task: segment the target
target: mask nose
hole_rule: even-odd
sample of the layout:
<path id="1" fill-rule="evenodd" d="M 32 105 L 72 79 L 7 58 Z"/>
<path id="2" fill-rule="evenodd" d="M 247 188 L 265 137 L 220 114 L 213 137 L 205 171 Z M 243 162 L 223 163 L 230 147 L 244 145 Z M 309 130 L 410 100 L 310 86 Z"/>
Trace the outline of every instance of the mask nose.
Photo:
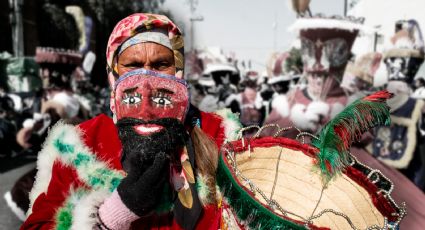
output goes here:
<path id="1" fill-rule="evenodd" d="M 152 88 L 150 84 L 148 84 L 148 80 L 144 80 L 140 86 L 141 87 L 144 89 L 142 93 L 143 95 L 141 96 L 143 96 L 139 113 L 140 118 L 144 120 L 149 120 L 157 118 L 154 113 L 155 109 L 155 108 L 151 107 L 154 106 L 152 102 L 151 95 L 152 97 Z"/>
<path id="2" fill-rule="evenodd" d="M 148 95 L 147 97 L 143 98 L 139 114 L 140 118 L 144 120 L 151 120 L 157 118 L 153 112 L 154 109 L 152 107 L 151 99 Z"/>

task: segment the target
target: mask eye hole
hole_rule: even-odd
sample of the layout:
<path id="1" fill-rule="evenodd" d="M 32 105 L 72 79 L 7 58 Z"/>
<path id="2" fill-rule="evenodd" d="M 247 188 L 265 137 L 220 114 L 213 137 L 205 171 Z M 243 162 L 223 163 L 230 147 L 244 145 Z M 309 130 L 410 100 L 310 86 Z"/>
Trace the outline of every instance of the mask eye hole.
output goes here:
<path id="1" fill-rule="evenodd" d="M 325 54 L 328 58 L 332 67 L 338 67 L 342 65 L 348 60 L 350 55 L 349 48 L 347 43 L 344 39 L 336 38 L 337 39 L 332 39 L 325 42 L 324 48 L 324 52 Z"/>
<path id="2" fill-rule="evenodd" d="M 139 104 L 141 102 L 142 98 L 140 94 L 138 93 L 134 93 L 136 94 L 126 94 L 123 99 L 122 98 L 123 103 L 130 105 Z"/>
<path id="3" fill-rule="evenodd" d="M 163 106 L 163 107 L 171 105 L 172 103 L 170 96 L 169 96 L 164 93 L 157 93 L 151 97 L 151 99 L 155 104 L 159 106 Z"/>
<path id="4" fill-rule="evenodd" d="M 311 60 L 314 60 L 316 50 L 315 52 L 315 50 L 314 43 L 310 40 L 305 38 L 301 38 L 301 50 L 302 58 L 305 63 Z"/>

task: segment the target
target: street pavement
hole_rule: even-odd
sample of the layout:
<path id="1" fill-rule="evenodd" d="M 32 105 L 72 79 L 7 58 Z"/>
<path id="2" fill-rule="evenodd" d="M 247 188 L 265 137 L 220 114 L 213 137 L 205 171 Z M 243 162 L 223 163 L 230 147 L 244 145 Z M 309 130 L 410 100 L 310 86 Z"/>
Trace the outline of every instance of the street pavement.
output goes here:
<path id="1" fill-rule="evenodd" d="M 1 182 L 0 189 L 0 230 L 13 230 L 18 229 L 22 223 L 12 212 L 7 205 L 3 195 L 12 188 L 16 180 L 24 174 L 35 167 L 35 163 L 33 162 L 5 172 L 0 172 L 0 184 Z"/>

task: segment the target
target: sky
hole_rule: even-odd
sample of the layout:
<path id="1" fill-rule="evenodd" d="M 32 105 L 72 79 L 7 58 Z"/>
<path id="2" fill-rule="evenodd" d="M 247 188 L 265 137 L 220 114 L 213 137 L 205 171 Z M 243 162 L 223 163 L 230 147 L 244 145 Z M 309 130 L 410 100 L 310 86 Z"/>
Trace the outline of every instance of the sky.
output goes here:
<path id="1" fill-rule="evenodd" d="M 221 47 L 223 52 L 227 54 L 233 52 L 237 59 L 246 61 L 251 60 L 254 69 L 261 71 L 265 70 L 266 63 L 273 51 L 283 52 L 289 49 L 296 35 L 286 30 L 295 20 L 295 14 L 290 5 L 290 0 L 193 0 L 197 4 L 194 16 L 202 16 L 204 20 L 194 22 L 194 39 L 196 48 L 214 47 Z M 176 22 L 185 34 L 185 48 L 190 49 L 190 0 L 166 0 L 163 7 L 170 11 Z M 310 8 L 313 14 L 320 13 L 327 15 L 342 15 L 344 10 L 344 0 L 311 0 Z"/>

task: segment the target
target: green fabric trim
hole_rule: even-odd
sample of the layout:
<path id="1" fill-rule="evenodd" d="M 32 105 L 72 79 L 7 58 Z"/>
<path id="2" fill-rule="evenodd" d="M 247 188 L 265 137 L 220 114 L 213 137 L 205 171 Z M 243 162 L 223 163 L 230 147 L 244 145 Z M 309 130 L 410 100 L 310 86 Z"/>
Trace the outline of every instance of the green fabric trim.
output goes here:
<path id="1" fill-rule="evenodd" d="M 53 145 L 56 149 L 65 162 L 74 165 L 79 175 L 87 184 L 95 189 L 106 188 L 111 192 L 116 189 L 120 182 L 123 177 L 117 170 L 108 169 L 104 163 L 97 160 L 93 154 L 81 151 L 77 151 L 77 147 L 75 144 L 65 143 L 64 139 L 66 130 L 65 130 L 53 141 Z"/>
<path id="2" fill-rule="evenodd" d="M 210 195 L 211 192 L 210 192 L 209 188 L 205 182 L 203 176 L 198 175 L 197 178 L 195 185 L 196 189 L 198 193 L 199 198 L 203 204 L 208 204 L 211 202 Z"/>
<path id="3" fill-rule="evenodd" d="M 80 200 L 83 195 L 87 193 L 84 189 L 80 189 L 71 195 L 66 201 L 64 205 L 60 208 L 58 210 L 56 214 L 56 229 L 59 230 L 67 230 L 71 228 L 72 224 L 73 217 L 72 213 L 75 207 L 76 202 Z"/>
<path id="4" fill-rule="evenodd" d="M 112 193 L 118 186 L 124 176 L 116 170 L 108 169 L 106 165 L 102 162 L 97 160 L 95 155 L 84 151 L 79 145 L 83 144 L 79 142 L 69 143 L 65 142 L 65 136 L 69 134 L 67 130 L 63 130 L 53 141 L 53 145 L 64 163 L 73 165 L 81 179 L 95 190 L 103 189 L 107 189 Z M 88 194 L 88 192 L 82 189 L 77 192 L 72 194 L 66 201 L 62 207 L 57 210 L 56 217 L 57 229 L 61 230 L 70 229 L 72 222 L 72 213 L 75 207 L 82 197 Z M 155 213 L 162 214 L 172 211 L 174 207 L 171 191 L 169 186 L 165 186 L 163 193 L 164 194 L 155 209 Z M 204 193 L 208 193 L 204 195 L 208 196 L 209 191 L 204 191 L 203 186 L 197 184 L 198 194 L 201 189 Z M 201 183 L 204 181 L 197 180 Z"/>
<path id="5" fill-rule="evenodd" d="M 220 155 L 217 171 L 217 183 L 221 191 L 229 204 L 238 217 L 239 222 L 246 221 L 248 226 L 253 229 L 265 230 L 274 229 L 286 229 L 291 230 L 306 229 L 305 227 L 281 218 L 263 206 L 254 199 L 243 189 L 240 186 L 235 180 L 224 162 L 223 155 Z"/>
<path id="6" fill-rule="evenodd" d="M 53 140 L 53 146 L 57 151 L 64 163 L 73 165 L 81 179 L 95 190 L 104 189 L 108 189 L 111 193 L 116 189 L 123 177 L 117 170 L 109 169 L 106 164 L 96 159 L 96 156 L 89 152 L 85 152 L 82 143 L 77 141 L 73 143 L 68 143 L 64 141 L 65 135 L 69 135 L 68 130 L 63 130 L 57 138 Z M 88 190 L 80 189 L 70 195 L 62 207 L 60 207 L 56 213 L 56 229 L 61 230 L 71 229 L 73 217 L 72 213 L 76 205 L 82 197 L 88 194 Z"/>
<path id="7" fill-rule="evenodd" d="M 226 139 L 232 141 L 237 139 L 237 135 L 240 129 L 243 127 L 237 114 L 233 113 L 230 109 L 222 109 L 217 111 L 214 113 L 218 115 L 223 118 L 224 131 L 226 135 L 227 135 L 226 131 L 230 131 L 229 135 L 230 136 L 226 136 Z M 231 124 L 228 123 L 234 123 L 232 124 L 236 127 L 233 127 L 233 130 L 227 130 L 231 127 L 226 127 Z"/>
<path id="8" fill-rule="evenodd" d="M 232 138 L 236 138 L 239 131 L 243 126 L 240 121 L 239 117 L 234 113 L 233 113 L 229 110 L 228 110 L 226 115 L 228 119 L 235 123 L 236 124 L 238 128 L 232 131 Z"/>

